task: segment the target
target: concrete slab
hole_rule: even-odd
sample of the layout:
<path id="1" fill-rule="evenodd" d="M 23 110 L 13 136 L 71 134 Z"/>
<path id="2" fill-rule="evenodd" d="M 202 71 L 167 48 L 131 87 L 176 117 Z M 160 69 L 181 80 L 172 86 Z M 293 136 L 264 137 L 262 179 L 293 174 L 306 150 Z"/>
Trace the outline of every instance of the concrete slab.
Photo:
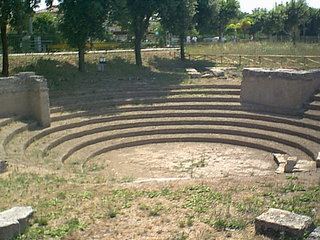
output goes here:
<path id="1" fill-rule="evenodd" d="M 310 233 L 314 228 L 311 217 L 300 215 L 284 210 L 276 209 L 271 208 L 266 212 L 259 216 L 255 220 L 255 226 L 256 234 L 260 234 L 265 235 L 271 237 L 277 237 L 282 236 L 293 237 L 296 239 L 302 238 L 305 233 Z"/>

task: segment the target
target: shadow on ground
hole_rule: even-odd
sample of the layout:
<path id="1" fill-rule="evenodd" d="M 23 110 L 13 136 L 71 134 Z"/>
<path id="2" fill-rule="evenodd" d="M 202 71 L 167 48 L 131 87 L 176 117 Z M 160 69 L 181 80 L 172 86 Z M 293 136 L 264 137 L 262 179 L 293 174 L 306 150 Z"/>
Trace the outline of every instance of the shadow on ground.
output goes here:
<path id="1" fill-rule="evenodd" d="M 74 61 L 69 61 L 65 57 L 64 60 L 43 58 L 35 59 L 26 66 L 15 68 L 13 72 L 30 71 L 34 71 L 36 74 L 44 76 L 48 81 L 48 85 L 50 89 L 51 107 L 63 107 L 63 111 L 74 112 L 81 110 L 87 112 L 89 116 L 102 108 L 116 111 L 119 105 L 117 98 L 126 99 L 135 99 L 138 101 L 132 104 L 142 104 L 139 100 L 145 97 L 141 95 L 141 91 L 164 89 L 171 85 L 179 85 L 188 79 L 185 69 L 190 67 L 200 69 L 209 66 L 214 66 L 213 62 L 205 61 L 188 61 L 183 62 L 178 59 L 173 59 L 162 57 L 153 57 L 146 60 L 143 67 L 138 67 L 132 62 L 126 59 L 118 57 L 111 58 L 113 59 L 108 59 L 105 72 L 98 72 L 95 60 L 87 61 L 86 66 L 86 72 L 79 72 Z M 146 97 L 163 98 L 167 96 L 168 91 L 163 90 Z M 85 94 L 76 94 L 74 98 L 68 101 L 64 101 L 64 98 L 75 94 L 78 91 L 89 93 L 89 96 L 82 96 Z M 106 91 L 101 92 L 101 89 Z M 152 105 L 152 102 L 147 103 Z M 126 94 L 130 91 L 130 94 Z"/>

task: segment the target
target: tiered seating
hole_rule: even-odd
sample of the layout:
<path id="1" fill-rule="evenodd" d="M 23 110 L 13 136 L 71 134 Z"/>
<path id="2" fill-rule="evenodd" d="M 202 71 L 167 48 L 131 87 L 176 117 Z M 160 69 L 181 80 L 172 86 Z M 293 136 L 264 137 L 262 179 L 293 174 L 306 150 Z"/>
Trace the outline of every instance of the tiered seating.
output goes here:
<path id="1" fill-rule="evenodd" d="M 5 123 L 5 133 L 0 133 L 4 147 L 9 156 L 16 154 L 31 161 L 38 156 L 37 161 L 48 158 L 63 161 L 61 162 L 78 161 L 82 164 L 110 151 L 149 144 L 175 142 L 192 142 L 223 143 L 248 147 L 274 153 L 285 153 L 312 161 L 316 160 L 320 147 L 320 106 L 319 102 L 320 96 L 316 95 L 307 112 L 301 119 L 263 113 L 256 113 L 242 107 L 240 103 L 240 85 L 198 85 L 160 86 L 138 86 L 130 85 L 124 89 L 92 88 L 76 92 L 71 95 L 63 92 L 51 93 L 51 110 L 52 126 L 47 129 L 35 129 L 33 124 L 15 123 L 14 127 Z"/>

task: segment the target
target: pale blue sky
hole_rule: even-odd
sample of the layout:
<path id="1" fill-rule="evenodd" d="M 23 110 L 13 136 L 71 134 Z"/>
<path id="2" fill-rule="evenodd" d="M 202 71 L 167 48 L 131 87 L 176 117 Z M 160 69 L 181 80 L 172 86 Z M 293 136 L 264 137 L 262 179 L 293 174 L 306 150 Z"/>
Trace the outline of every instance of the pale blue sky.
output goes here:
<path id="1" fill-rule="evenodd" d="M 288 0 L 239 0 L 241 5 L 241 10 L 246 12 L 250 12 L 254 9 L 259 7 L 263 8 L 272 9 L 276 2 L 279 3 L 284 3 Z M 316 8 L 320 8 L 320 0 L 307 0 L 307 1 L 310 7 L 311 6 Z M 44 2 L 45 1 L 42 1 L 41 6 L 42 10 L 45 7 Z"/>
<path id="2" fill-rule="evenodd" d="M 275 5 L 275 3 L 284 3 L 288 1 L 286 0 L 240 0 L 241 8 L 241 10 L 246 12 L 250 12 L 254 9 L 259 7 L 262 8 L 272 9 Z M 312 7 L 319 8 L 320 8 L 320 0 L 307 0 L 308 5 Z"/>

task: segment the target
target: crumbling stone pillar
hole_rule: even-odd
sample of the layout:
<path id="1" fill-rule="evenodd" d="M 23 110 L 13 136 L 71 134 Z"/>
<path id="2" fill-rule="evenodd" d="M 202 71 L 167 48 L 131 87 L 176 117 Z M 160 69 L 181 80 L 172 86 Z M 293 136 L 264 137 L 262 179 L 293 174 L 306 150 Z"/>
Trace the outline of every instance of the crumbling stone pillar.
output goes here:
<path id="1" fill-rule="evenodd" d="M 301 71 L 286 69 L 279 69 L 275 70 L 271 69 L 253 68 L 247 68 L 243 70 L 243 80 L 241 86 L 241 103 L 246 106 L 250 107 L 251 109 L 266 112 L 271 112 L 283 114 L 298 115 L 302 114 L 306 105 L 316 90 L 320 88 L 320 70 L 305 71 Z"/>
<path id="2" fill-rule="evenodd" d="M 31 117 L 35 119 L 44 127 L 49 127 L 51 122 L 50 120 L 49 97 L 49 91 L 47 87 L 47 82 L 45 78 L 40 76 L 35 75 L 35 73 L 31 72 L 24 72 L 8 78 L 0 78 L 0 116 L 6 116 L 4 117 L 15 115 L 20 116 Z"/>

